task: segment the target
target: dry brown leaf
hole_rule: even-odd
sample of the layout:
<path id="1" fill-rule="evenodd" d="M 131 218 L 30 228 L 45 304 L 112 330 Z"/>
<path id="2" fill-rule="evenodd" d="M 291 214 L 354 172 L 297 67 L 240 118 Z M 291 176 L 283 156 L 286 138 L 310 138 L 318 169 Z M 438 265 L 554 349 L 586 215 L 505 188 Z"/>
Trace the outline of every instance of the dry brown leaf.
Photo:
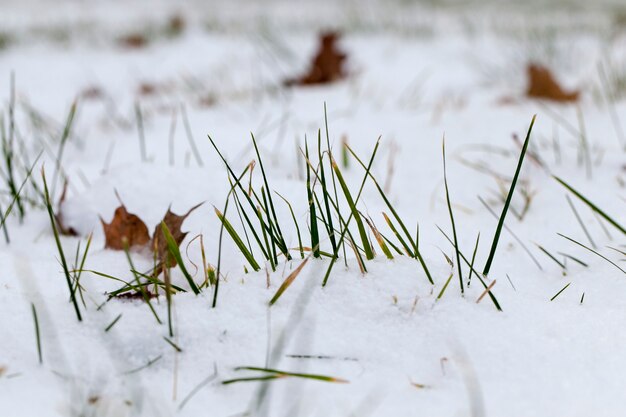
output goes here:
<path id="1" fill-rule="evenodd" d="M 137 49 L 142 48 L 147 46 L 148 42 L 148 38 L 144 35 L 140 33 L 131 33 L 126 35 L 119 38 L 118 40 L 118 44 L 123 47 L 131 49 Z"/>
<path id="2" fill-rule="evenodd" d="M 166 239 L 162 230 L 161 223 L 159 223 L 155 228 L 150 245 L 151 249 L 156 253 L 157 260 L 160 264 L 164 264 L 168 267 L 173 267 L 177 265 L 177 262 L 169 252 Z M 184 221 L 189 215 L 193 211 L 204 203 L 200 203 L 193 207 L 184 215 L 178 215 L 172 212 L 170 207 L 167 211 L 162 221 L 165 223 L 178 246 L 182 243 L 188 232 L 182 232 L 181 228 Z"/>
<path id="3" fill-rule="evenodd" d="M 126 245 L 130 248 L 144 246 L 150 242 L 150 238 L 148 229 L 144 222 L 136 215 L 128 212 L 122 203 L 115 211 L 112 221 L 108 224 L 100 217 L 105 235 L 105 248 L 117 250 L 124 250 Z"/>
<path id="4" fill-rule="evenodd" d="M 339 38 L 339 34 L 335 32 L 327 32 L 321 34 L 319 38 L 319 45 L 310 67 L 307 73 L 297 78 L 286 80 L 284 85 L 305 85 L 326 84 L 346 77 L 347 72 L 344 66 L 347 55 L 337 48 L 337 42 Z"/>
<path id="5" fill-rule="evenodd" d="M 569 92 L 564 91 L 558 83 L 549 69 L 543 66 L 534 64 L 530 64 L 527 68 L 528 80 L 527 97 L 545 99 L 562 102 L 573 102 L 578 100 L 580 93 L 581 92 L 577 90 Z"/>

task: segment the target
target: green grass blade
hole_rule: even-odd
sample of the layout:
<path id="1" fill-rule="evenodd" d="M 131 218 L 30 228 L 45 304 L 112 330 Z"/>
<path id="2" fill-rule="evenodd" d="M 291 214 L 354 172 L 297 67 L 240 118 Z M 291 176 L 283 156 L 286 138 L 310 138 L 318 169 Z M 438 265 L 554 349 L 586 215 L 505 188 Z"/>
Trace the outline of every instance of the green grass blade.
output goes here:
<path id="1" fill-rule="evenodd" d="M 260 267 L 248 250 L 244 243 L 239 236 L 230 223 L 219 210 L 215 208 L 216 215 L 225 229 L 231 237 L 254 271 L 260 270 Z"/>
<path id="2" fill-rule="evenodd" d="M 462 270 L 462 266 L 460 261 L 458 241 L 457 236 L 456 227 L 450 198 L 447 177 L 446 166 L 445 139 L 442 143 L 443 164 L 444 178 L 444 185 L 445 189 L 447 206 L 452 227 L 453 236 L 455 253 L 457 262 L 457 266 L 459 275 L 459 279 L 461 294 L 464 294 L 464 288 Z"/>
<path id="3" fill-rule="evenodd" d="M 309 206 L 310 228 L 311 242 L 311 246 L 313 250 L 313 256 L 317 258 L 321 257 L 320 256 L 319 247 L 319 233 L 317 223 L 317 218 L 314 198 L 313 195 L 313 190 L 311 184 L 311 168 L 309 162 L 309 156 L 308 145 L 305 138 L 305 153 L 307 173 L 307 178 L 306 182 L 307 190 L 307 194 Z"/>
<path id="4" fill-rule="evenodd" d="M 441 290 L 436 299 L 438 300 L 441 299 L 445 292 L 453 276 L 453 274 L 451 273 L 445 283 Z"/>
<path id="5" fill-rule="evenodd" d="M 275 294 L 269 302 L 269 307 L 275 304 L 281 296 L 293 282 L 297 277 L 306 264 L 310 258 L 307 257 L 296 269 L 289 274 L 278 289 Z"/>
<path id="6" fill-rule="evenodd" d="M 42 167 L 41 173 L 44 185 L 45 204 L 48 212 L 51 225 L 57 248 L 70 294 L 71 301 L 73 305 L 78 321 L 82 321 L 82 318 L 71 279 L 63 248 L 59 237 L 59 233 L 57 229 L 55 217 L 50 199 L 46 178 Z"/>
<path id="7" fill-rule="evenodd" d="M 335 161 L 331 160 L 332 167 L 335 172 L 337 180 L 339 183 L 355 221 L 357 225 L 357 227 L 361 240 L 366 258 L 370 260 L 374 258 L 373 252 L 359 212 L 358 211 L 347 185 L 339 168 Z"/>
<path id="8" fill-rule="evenodd" d="M 483 275 L 487 276 L 491 268 L 496 252 L 500 236 L 504 223 L 513 195 L 521 170 L 525 155 L 528 147 L 533 126 L 536 119 L 536 114 L 532 118 L 519 158 L 515 174 L 501 214 L 496 229 L 487 261 L 483 270 Z"/>
<path id="9" fill-rule="evenodd" d="M 39 322 L 36 310 L 34 303 L 31 303 L 31 306 L 34 324 L 35 330 L 37 350 L 39 363 L 41 364 L 43 363 L 42 350 L 42 346 L 41 342 Z"/>
<path id="10" fill-rule="evenodd" d="M 567 189 L 590 208 L 598 214 L 605 220 L 614 227 L 622 233 L 626 235 L 626 228 L 618 223 L 597 206 L 585 197 L 583 195 L 560 178 L 554 175 L 553 178 Z"/>
<path id="11" fill-rule="evenodd" d="M 162 230 L 167 242 L 168 249 L 170 253 L 176 260 L 180 269 L 187 281 L 195 295 L 199 295 L 200 291 L 196 284 L 184 265 L 180 250 L 175 240 L 166 224 L 162 220 L 161 225 Z"/>

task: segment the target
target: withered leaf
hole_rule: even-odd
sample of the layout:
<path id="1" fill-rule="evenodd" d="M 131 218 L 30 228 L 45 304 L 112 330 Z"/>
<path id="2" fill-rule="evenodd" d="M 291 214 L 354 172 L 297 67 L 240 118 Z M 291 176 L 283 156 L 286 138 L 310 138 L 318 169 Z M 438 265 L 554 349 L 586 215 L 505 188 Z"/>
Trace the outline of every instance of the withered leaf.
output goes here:
<path id="1" fill-rule="evenodd" d="M 173 256 L 169 252 L 167 242 L 160 223 L 155 228 L 150 246 L 156 255 L 158 263 L 167 267 L 173 267 L 177 265 L 177 263 Z M 184 221 L 190 214 L 193 211 L 204 203 L 200 203 L 193 207 L 186 213 L 183 215 L 177 215 L 171 211 L 171 205 L 168 209 L 163 219 L 163 221 L 169 230 L 178 246 L 182 243 L 188 232 L 182 232 L 181 228 Z"/>
<path id="2" fill-rule="evenodd" d="M 144 222 L 136 215 L 128 212 L 123 204 L 116 209 L 111 223 L 107 223 L 100 217 L 105 235 L 105 248 L 117 250 L 123 250 L 127 244 L 129 248 L 143 246 L 150 242 L 150 238 L 148 229 Z"/>
<path id="3" fill-rule="evenodd" d="M 347 72 L 344 66 L 347 55 L 336 46 L 340 35 L 336 32 L 326 32 L 321 34 L 320 33 L 318 49 L 309 68 L 308 72 L 301 76 L 294 79 L 289 79 L 285 81 L 285 85 L 289 86 L 294 85 L 305 85 L 326 84 L 346 77 Z"/>
<path id="4" fill-rule="evenodd" d="M 562 102 L 573 102 L 578 100 L 580 93 L 578 90 L 568 92 L 562 89 L 549 69 L 543 66 L 535 64 L 531 64 L 527 67 L 528 83 L 528 87 L 526 93 L 527 97 L 544 99 Z"/>

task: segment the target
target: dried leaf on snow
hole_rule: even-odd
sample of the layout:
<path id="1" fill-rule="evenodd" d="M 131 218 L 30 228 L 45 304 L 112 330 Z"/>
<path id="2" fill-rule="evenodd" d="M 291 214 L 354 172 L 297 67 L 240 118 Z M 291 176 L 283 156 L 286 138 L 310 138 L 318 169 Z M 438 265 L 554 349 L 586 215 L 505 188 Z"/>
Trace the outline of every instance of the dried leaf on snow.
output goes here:
<path id="1" fill-rule="evenodd" d="M 573 102 L 578 100 L 581 91 L 566 91 L 562 89 L 549 69 L 543 66 L 534 64 L 530 64 L 527 68 L 528 80 L 527 97 L 544 99 L 562 102 Z"/>
<path id="2" fill-rule="evenodd" d="M 129 248 L 144 246 L 151 241 L 148 229 L 144 222 L 136 215 L 128 212 L 122 203 L 115 211 L 112 221 L 108 224 L 100 217 L 105 235 L 105 249 L 123 250 L 127 244 Z"/>
<path id="3" fill-rule="evenodd" d="M 337 42 L 339 38 L 339 34 L 335 32 L 327 32 L 321 34 L 319 38 L 319 45 L 310 67 L 307 73 L 294 79 L 285 80 L 285 85 L 310 85 L 330 83 L 346 77 L 347 73 L 344 65 L 347 55 L 337 47 Z"/>

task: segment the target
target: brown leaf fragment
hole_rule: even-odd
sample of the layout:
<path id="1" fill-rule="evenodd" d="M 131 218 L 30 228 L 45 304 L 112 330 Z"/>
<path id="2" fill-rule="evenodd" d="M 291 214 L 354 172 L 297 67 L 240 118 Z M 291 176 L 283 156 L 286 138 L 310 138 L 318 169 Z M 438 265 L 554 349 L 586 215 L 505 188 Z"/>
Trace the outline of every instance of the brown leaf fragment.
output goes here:
<path id="1" fill-rule="evenodd" d="M 160 223 L 155 228 L 152 239 L 150 243 L 150 247 L 156 255 L 156 258 L 159 264 L 169 267 L 173 267 L 177 265 L 177 263 L 173 256 L 169 252 L 167 242 Z M 171 233 L 178 247 L 182 243 L 188 232 L 182 232 L 181 228 L 184 221 L 193 211 L 204 203 L 200 203 L 193 207 L 186 213 L 183 215 L 178 215 L 172 212 L 170 206 L 168 209 L 163 219 L 163 221 Z"/>
<path id="2" fill-rule="evenodd" d="M 285 80 L 284 84 L 288 86 L 297 85 L 306 85 L 327 84 L 344 78 L 348 75 L 344 65 L 347 55 L 337 47 L 337 42 L 340 36 L 337 32 L 326 32 L 319 35 L 319 46 L 307 73 L 297 78 Z"/>
<path id="3" fill-rule="evenodd" d="M 120 205 L 115 211 L 112 221 L 108 224 L 100 217 L 105 235 L 105 249 L 124 250 L 126 244 L 129 248 L 145 246 L 150 240 L 148 229 L 144 222 L 136 215 L 128 212 L 124 205 Z"/>
<path id="4" fill-rule="evenodd" d="M 543 66 L 535 64 L 531 64 L 527 66 L 528 86 L 526 93 L 527 97 L 534 98 L 544 99 L 561 102 L 573 102 L 579 100 L 580 90 L 570 91 L 566 91 L 562 89 L 549 69 Z"/>
<path id="5" fill-rule="evenodd" d="M 131 33 L 118 38 L 118 44 L 123 47 L 130 49 L 137 49 L 141 48 L 146 47 L 149 41 L 146 35 L 139 33 Z"/>
<path id="6" fill-rule="evenodd" d="M 144 294 L 140 291 L 129 291 L 120 293 L 111 297 L 113 298 L 126 301 L 143 300 L 147 297 L 149 299 L 155 298 L 157 295 L 147 290 L 145 290 Z"/>

